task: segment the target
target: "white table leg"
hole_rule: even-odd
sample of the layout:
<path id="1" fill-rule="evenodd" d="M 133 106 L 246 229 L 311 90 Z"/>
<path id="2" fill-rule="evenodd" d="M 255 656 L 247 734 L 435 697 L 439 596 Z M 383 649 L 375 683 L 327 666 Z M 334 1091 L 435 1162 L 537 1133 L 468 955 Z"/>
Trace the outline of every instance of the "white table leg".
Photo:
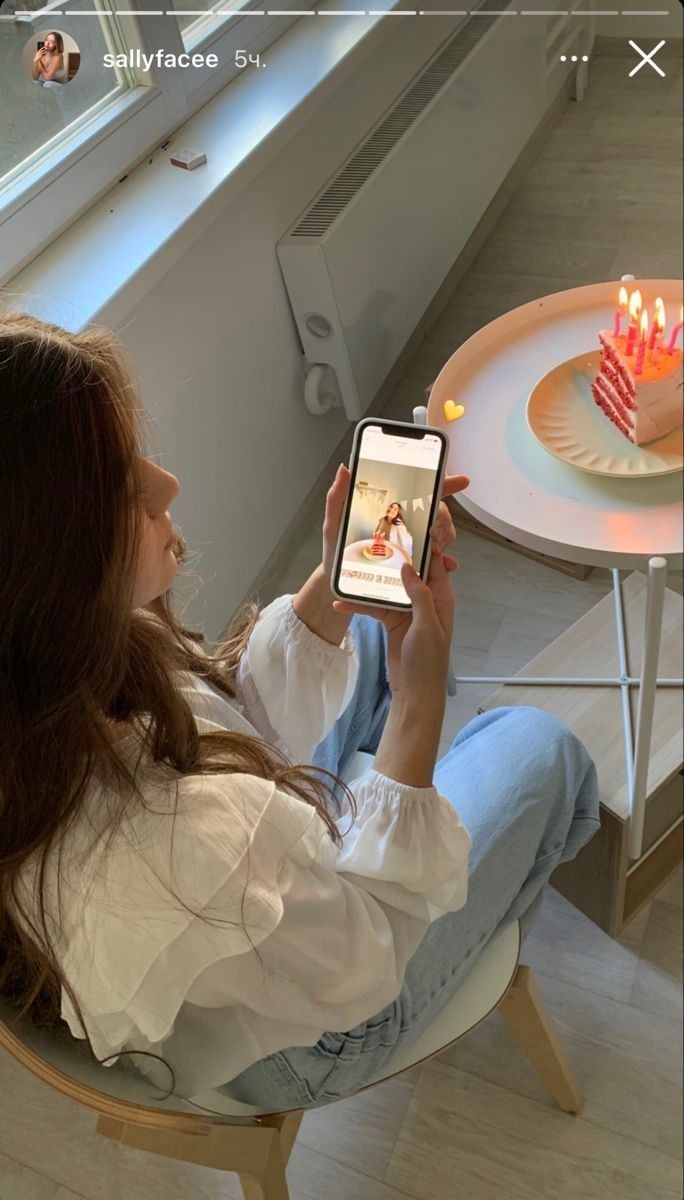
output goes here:
<path id="1" fill-rule="evenodd" d="M 417 406 L 413 408 L 413 420 L 414 424 L 427 425 L 428 410 L 426 406 Z M 458 690 L 458 685 L 451 666 L 450 667 L 447 683 L 447 692 L 448 696 L 452 697 L 456 695 Z"/>
<path id="2" fill-rule="evenodd" d="M 627 791 L 630 802 L 633 794 L 633 763 L 634 747 L 630 698 L 630 688 L 631 672 L 629 667 L 625 629 L 623 605 L 619 570 L 612 569 L 613 586 L 618 652 L 619 674 L 617 682 L 620 689 L 623 723 L 623 732 L 626 766 Z"/>
<path id="3" fill-rule="evenodd" d="M 648 583 L 643 654 L 635 741 L 631 805 L 629 858 L 634 860 L 640 857 L 642 850 L 648 770 L 656 693 L 658 661 L 659 657 L 665 589 L 667 573 L 667 559 L 653 556 L 648 563 Z"/>
<path id="4" fill-rule="evenodd" d="M 632 726 L 629 699 L 629 688 L 632 681 L 627 660 L 619 571 L 613 570 L 613 579 L 620 674 L 617 680 L 541 679 L 525 679 L 525 684 L 554 684 L 577 685 L 589 683 L 602 686 L 620 686 L 621 694 L 627 763 L 627 779 L 631 811 L 629 857 L 633 860 L 640 858 L 642 850 L 647 784 L 656 692 L 659 683 L 672 686 L 681 686 L 680 680 L 658 680 L 658 668 L 667 567 L 667 560 L 661 557 L 652 557 L 648 565 L 648 584 L 643 657 L 638 706 L 636 735 L 632 751 Z M 413 410 L 413 419 L 416 424 L 427 424 L 428 407 L 416 406 Z M 463 677 L 462 682 L 520 682 L 516 679 Z M 447 684 L 447 695 L 457 695 L 458 682 L 451 668 Z"/>

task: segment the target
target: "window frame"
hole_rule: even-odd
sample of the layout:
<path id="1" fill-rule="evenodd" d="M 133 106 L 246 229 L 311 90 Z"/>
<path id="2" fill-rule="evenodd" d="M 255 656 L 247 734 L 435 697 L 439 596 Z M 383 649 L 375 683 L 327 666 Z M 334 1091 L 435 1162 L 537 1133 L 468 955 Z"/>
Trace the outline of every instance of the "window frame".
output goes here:
<path id="1" fill-rule="evenodd" d="M 162 47 L 167 53 L 217 53 L 219 68 L 163 70 L 155 67 L 147 74 L 135 69 L 116 73 L 126 78 L 126 90 L 114 100 L 105 97 L 87 110 L 69 138 L 58 137 L 54 150 L 47 155 L 41 146 L 9 174 L 9 183 L 0 188 L 0 285 L 6 283 L 37 254 L 206 103 L 240 73 L 234 62 L 236 49 L 262 53 L 288 30 L 300 17 L 225 17 L 214 31 L 201 29 L 186 47 L 176 15 L 151 16 L 140 10 L 148 0 L 126 0 L 127 8 L 136 13 L 116 20 L 116 40 L 126 49 L 151 54 Z M 29 29 L 50 20 L 45 7 L 23 23 Z M 258 8 L 258 0 L 249 0 L 244 9 Z M 313 7 L 314 0 L 304 0 L 307 11 Z"/>

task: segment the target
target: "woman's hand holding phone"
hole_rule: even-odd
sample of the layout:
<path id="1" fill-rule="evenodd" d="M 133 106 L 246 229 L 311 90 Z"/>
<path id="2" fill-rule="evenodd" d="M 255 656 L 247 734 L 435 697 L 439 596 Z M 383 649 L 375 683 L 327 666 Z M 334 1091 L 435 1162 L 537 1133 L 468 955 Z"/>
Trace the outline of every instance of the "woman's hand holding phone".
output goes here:
<path id="1" fill-rule="evenodd" d="M 455 538 L 455 531 L 447 505 L 440 501 L 438 513 L 430 533 L 432 548 L 428 578 L 425 583 L 407 562 L 401 565 L 402 582 L 412 603 L 411 610 L 384 609 L 344 600 L 333 600 L 333 609 L 342 614 L 365 614 L 383 622 L 388 630 L 388 672 L 393 698 L 404 697 L 411 700 L 427 700 L 445 693 L 448 674 L 455 599 L 448 574 L 457 567 L 456 559 L 442 552 Z M 332 568 L 336 543 L 350 481 L 350 471 L 342 464 L 328 495 L 323 533 L 324 565 L 329 575 Z M 444 478 L 443 496 L 453 495 L 467 488 L 470 482 L 468 476 L 455 475 Z"/>
<path id="2" fill-rule="evenodd" d="M 436 547 L 432 552 L 427 581 L 423 582 L 408 564 L 401 566 L 402 582 L 413 604 L 409 612 L 352 605 L 345 601 L 335 601 L 333 606 L 341 611 L 358 611 L 383 621 L 388 631 L 388 673 L 392 695 L 390 708 L 373 764 L 378 772 L 412 787 L 425 788 L 432 784 L 444 714 L 455 604 L 455 597 L 448 574 L 457 567 L 456 559 L 436 549 L 439 531 L 430 531 Z"/>
<path id="3" fill-rule="evenodd" d="M 456 536 L 450 512 L 442 500 L 435 506 L 437 497 L 452 495 L 468 487 L 470 480 L 465 476 L 442 476 L 447 444 L 441 431 L 428 428 L 418 434 L 413 426 L 408 433 L 407 423 L 367 420 L 357 426 L 352 453 L 354 477 L 365 450 L 367 459 L 413 466 L 425 470 L 425 483 L 430 476 L 431 552 L 427 577 L 424 581 L 408 561 L 401 564 L 400 577 L 411 608 L 389 603 L 395 598 L 389 585 L 386 590 L 388 594 L 370 605 L 361 597 L 335 597 L 331 608 L 343 618 L 358 613 L 383 622 L 388 633 L 387 667 L 392 700 L 374 762 L 375 769 L 400 783 L 419 788 L 431 786 L 445 708 L 455 601 L 448 574 L 458 566 L 456 560 L 443 552 Z M 342 530 L 346 529 L 346 510 L 352 473 L 341 465 L 328 495 L 323 533 L 323 567 L 335 594 L 337 574 L 343 559 Z M 389 442 L 384 443 L 377 430 L 369 434 L 367 427 L 378 425 L 382 433 L 394 438 L 400 449 L 398 456 Z M 396 485 L 400 494 L 415 482 L 402 483 L 399 466 Z M 407 444 L 427 438 L 424 454 Z M 400 521 L 404 520 L 400 503 L 394 507 Z M 438 462 L 433 456 L 440 441 Z"/>
<path id="4" fill-rule="evenodd" d="M 448 574 L 456 568 L 457 562 L 452 556 L 443 554 L 440 530 L 433 527 L 431 534 L 433 545 L 427 581 L 423 582 L 407 562 L 401 568 L 402 582 L 413 605 L 408 612 L 360 605 L 335 599 L 333 606 L 339 613 L 362 613 L 381 621 L 388 631 L 388 672 L 393 700 L 428 701 L 430 697 L 442 699 L 445 693 L 449 667 L 455 604 L 455 596 Z"/>
<path id="5" fill-rule="evenodd" d="M 346 465 L 340 464 L 334 480 L 327 494 L 322 538 L 323 566 L 329 580 L 332 575 L 337 541 L 350 484 L 350 471 Z M 433 528 L 442 534 L 441 541 L 444 546 L 455 539 L 455 532 L 449 511 L 446 505 L 441 500 Z M 443 496 L 453 495 L 467 488 L 470 482 L 468 477 L 460 475 L 448 476 L 444 479 Z M 353 612 L 358 610 L 353 607 L 348 610 Z M 378 616 L 375 609 L 371 615 Z"/>

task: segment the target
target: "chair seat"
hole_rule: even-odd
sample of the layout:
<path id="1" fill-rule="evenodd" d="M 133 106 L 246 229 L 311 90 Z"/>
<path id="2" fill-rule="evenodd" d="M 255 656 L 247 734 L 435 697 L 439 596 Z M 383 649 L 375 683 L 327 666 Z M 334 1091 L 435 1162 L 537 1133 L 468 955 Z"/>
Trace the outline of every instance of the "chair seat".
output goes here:
<path id="1" fill-rule="evenodd" d="M 370 1083 L 378 1083 L 426 1059 L 465 1034 L 482 1020 L 495 1008 L 506 991 L 515 973 L 520 947 L 519 925 L 516 921 L 500 931 L 482 950 L 469 974 L 455 994 L 418 1038 L 397 1048 L 383 1069 Z M 268 1111 L 236 1101 L 219 1092 L 209 1091 L 193 1098 L 196 1103 L 225 1115 L 254 1116 Z M 373 755 L 358 750 L 343 776 L 346 783 L 358 778 L 373 765 Z"/>
<path id="2" fill-rule="evenodd" d="M 519 923 L 515 921 L 496 934 L 486 945 L 477 958 L 472 969 L 457 991 L 418 1038 L 405 1045 L 400 1046 L 379 1074 L 371 1082 L 377 1083 L 422 1061 L 465 1034 L 487 1016 L 496 1006 L 508 988 L 516 969 L 520 947 Z M 344 775 L 345 783 L 356 779 L 372 766 L 373 755 L 358 750 Z"/>
<path id="3" fill-rule="evenodd" d="M 152 1109 L 168 1112 L 200 1114 L 200 1106 L 228 1119 L 253 1117 L 271 1111 L 241 1103 L 212 1090 L 186 1101 L 174 1097 L 158 1100 L 158 1090 L 145 1078 L 129 1068 L 116 1064 L 105 1068 L 93 1061 L 86 1043 L 72 1037 L 66 1027 L 46 1030 L 34 1027 L 27 1017 L 19 1021 L 9 1001 L 0 996 L 0 1042 L 24 1065 L 60 1091 L 92 1107 L 97 1107 L 92 1093 Z M 496 934 L 484 947 L 462 985 L 422 1034 L 408 1045 L 401 1045 L 372 1083 L 377 1083 L 422 1061 L 465 1034 L 488 1015 L 499 1003 L 514 975 L 520 947 L 519 926 L 516 920 Z M 344 776 L 347 782 L 360 776 L 373 763 L 370 755 L 358 752 Z M 75 1094 L 73 1081 L 83 1086 Z M 48 1069 L 32 1060 L 36 1055 Z"/>
<path id="4" fill-rule="evenodd" d="M 384 1067 L 366 1086 L 377 1083 L 413 1066 L 439 1051 L 468 1032 L 494 1010 L 507 990 L 515 972 L 520 948 L 519 922 L 514 921 L 498 932 L 484 947 L 463 983 L 420 1036 L 408 1044 L 401 1045 L 386 1063 Z M 256 1115 L 269 1111 L 235 1101 L 219 1093 L 210 1091 L 194 1098 L 196 1103 L 227 1115 Z"/>

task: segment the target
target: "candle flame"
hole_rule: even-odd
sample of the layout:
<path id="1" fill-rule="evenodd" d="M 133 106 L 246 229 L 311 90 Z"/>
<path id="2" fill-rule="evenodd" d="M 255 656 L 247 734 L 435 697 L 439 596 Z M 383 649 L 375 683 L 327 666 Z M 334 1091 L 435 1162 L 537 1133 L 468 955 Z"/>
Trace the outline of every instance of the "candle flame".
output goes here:
<path id="1" fill-rule="evenodd" d="M 629 301 L 629 312 L 630 320 L 637 324 L 642 306 L 642 299 L 640 291 L 637 288 L 631 295 Z"/>
<path id="2" fill-rule="evenodd" d="M 665 306 L 662 298 L 658 297 L 655 302 L 655 315 L 654 320 L 658 327 L 658 331 L 662 336 L 666 323 L 666 319 Z"/>
<path id="3" fill-rule="evenodd" d="M 628 309 L 628 296 L 627 289 L 622 285 L 619 291 L 618 305 L 621 311 L 626 312 Z"/>
<path id="4" fill-rule="evenodd" d="M 644 309 L 641 316 L 640 330 L 641 332 L 641 338 L 644 339 L 647 337 L 649 326 L 648 314 L 646 309 Z"/>

